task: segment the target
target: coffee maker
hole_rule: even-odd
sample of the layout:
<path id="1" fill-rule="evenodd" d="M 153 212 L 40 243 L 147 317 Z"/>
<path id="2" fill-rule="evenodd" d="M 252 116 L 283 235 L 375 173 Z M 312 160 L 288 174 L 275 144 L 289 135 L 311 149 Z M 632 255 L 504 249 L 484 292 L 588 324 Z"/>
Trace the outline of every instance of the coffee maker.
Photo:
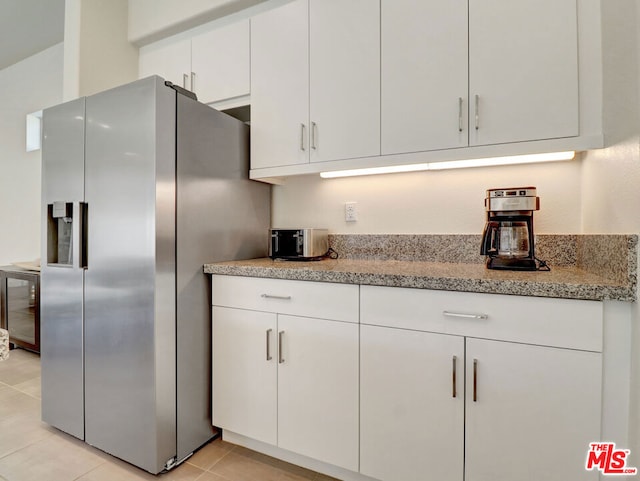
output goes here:
<path id="1" fill-rule="evenodd" d="M 485 201 L 485 208 L 487 212 L 487 220 L 482 237 L 481 254 L 487 256 L 486 266 L 490 269 L 533 271 L 538 269 L 534 252 L 533 212 L 539 209 L 539 199 L 536 195 L 536 187 L 518 187 L 516 188 L 501 188 L 487 190 Z"/>

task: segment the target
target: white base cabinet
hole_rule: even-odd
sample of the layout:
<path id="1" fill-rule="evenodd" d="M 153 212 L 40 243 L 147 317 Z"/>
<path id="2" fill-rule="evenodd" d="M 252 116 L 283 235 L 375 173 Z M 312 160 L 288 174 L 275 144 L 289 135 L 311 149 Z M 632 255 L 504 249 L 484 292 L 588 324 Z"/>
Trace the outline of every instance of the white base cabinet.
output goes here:
<path id="1" fill-rule="evenodd" d="M 465 481 L 486 481 L 543 479 L 547 481 L 586 480 L 598 480 L 598 471 L 585 471 L 585 461 L 589 443 L 600 440 L 602 354 L 598 353 L 477 339 L 466 339 L 467 370 L 467 394 L 465 430 Z"/>
<path id="2" fill-rule="evenodd" d="M 279 447 L 355 471 L 358 467 L 358 325 L 353 323 L 278 315 L 278 334 L 281 338 L 278 369 L 278 443 Z"/>
<path id="3" fill-rule="evenodd" d="M 360 473 L 382 480 L 405 481 L 432 479 L 442 481 L 461 481 L 463 474 L 464 448 L 464 337 L 374 326 L 362 325 L 360 334 L 361 344 L 360 410 L 361 434 Z"/>
<path id="4" fill-rule="evenodd" d="M 357 471 L 359 450 L 358 402 L 358 327 L 357 320 L 358 286 L 218 276 L 213 276 L 213 424 L 241 435 L 353 471 Z M 305 301 L 305 297 L 314 297 L 314 291 L 325 294 L 314 300 Z M 333 319 L 321 319 L 310 315 L 324 315 Z M 307 312 L 309 317 L 298 315 Z"/>
<path id="5" fill-rule="evenodd" d="M 215 425 L 222 426 L 262 442 L 273 444 L 277 444 L 277 361 L 275 357 L 275 340 L 277 325 L 276 314 L 220 307 L 213 307 L 213 376 L 214 382 L 213 397 L 213 420 Z"/>
<path id="6" fill-rule="evenodd" d="M 598 480 L 598 473 L 585 471 L 584 463 L 589 443 L 600 439 L 602 395 L 602 303 L 594 302 L 361 286 L 361 473 L 383 481 L 405 481 L 431 479 L 464 481 Z M 569 337 L 577 320 L 584 322 L 582 335 L 575 335 L 562 347 L 528 344 L 532 340 L 553 343 Z M 536 329 L 546 329 L 541 338 Z M 375 433 L 384 433 L 381 439 L 375 439 Z"/>
<path id="7" fill-rule="evenodd" d="M 347 480 L 412 481 L 532 481 L 598 480 L 598 472 L 585 470 L 585 457 L 591 442 L 603 440 L 603 370 L 612 363 L 603 356 L 603 302 L 480 294 L 213 275 L 213 423 L 229 433 L 229 438 L 249 447 Z"/>

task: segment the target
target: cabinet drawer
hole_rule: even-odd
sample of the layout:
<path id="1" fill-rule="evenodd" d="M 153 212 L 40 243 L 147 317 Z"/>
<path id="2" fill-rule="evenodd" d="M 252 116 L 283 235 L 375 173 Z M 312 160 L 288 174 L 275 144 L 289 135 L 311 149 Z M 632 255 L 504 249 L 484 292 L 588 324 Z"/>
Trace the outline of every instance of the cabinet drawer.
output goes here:
<path id="1" fill-rule="evenodd" d="M 367 324 L 500 340 L 601 352 L 603 339 L 603 309 L 602 302 L 471 293 L 367 286 L 361 286 L 361 323 Z"/>
<path id="2" fill-rule="evenodd" d="M 359 286 L 343 284 L 246 277 L 212 275 L 212 297 L 213 305 L 301 316 L 343 321 L 357 323 L 359 311 Z"/>

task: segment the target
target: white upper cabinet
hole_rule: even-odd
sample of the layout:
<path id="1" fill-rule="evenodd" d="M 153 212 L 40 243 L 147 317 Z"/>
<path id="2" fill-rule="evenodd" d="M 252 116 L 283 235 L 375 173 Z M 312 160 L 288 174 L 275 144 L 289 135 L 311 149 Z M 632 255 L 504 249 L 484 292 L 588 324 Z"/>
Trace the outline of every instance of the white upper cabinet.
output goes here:
<path id="1" fill-rule="evenodd" d="M 251 25 L 252 169 L 380 155 L 380 17 L 379 0 L 297 0 L 281 7 L 254 17 Z"/>
<path id="2" fill-rule="evenodd" d="M 598 148 L 605 146 L 605 86 L 623 82 L 630 68 L 616 59 L 615 70 L 603 71 L 603 37 L 608 37 L 607 50 L 623 45 L 623 35 L 613 36 L 604 31 L 615 27 L 603 24 L 600 2 L 587 0 L 298 0 L 261 15 L 272 23 L 271 39 L 255 27 L 252 33 L 264 39 L 252 41 L 252 85 L 265 87 L 252 101 L 253 152 L 251 178 L 258 179 L 341 170 Z M 292 116 L 293 108 L 309 109 L 306 116 Z M 615 2 L 616 11 L 629 9 L 627 2 Z M 294 18 L 286 12 L 309 8 Z M 295 33 L 296 41 L 275 41 Z M 290 67 L 282 68 L 281 57 L 289 58 Z M 266 105 L 270 109 L 270 117 L 260 113 Z M 279 124 L 287 118 L 286 132 Z M 307 100 L 299 96 L 306 88 Z"/>
<path id="3" fill-rule="evenodd" d="M 250 94 L 250 20 L 244 20 L 192 37 L 192 68 L 195 75 L 192 86 L 201 101 L 208 103 Z"/>
<path id="4" fill-rule="evenodd" d="M 470 145 L 480 145 L 577 136 L 579 131 L 577 0 L 469 0 L 469 53 Z"/>
<path id="5" fill-rule="evenodd" d="M 418 2 L 414 0 L 381 0 L 381 44 L 382 154 L 389 154 L 461 147 L 468 145 L 467 97 L 468 87 L 468 39 L 467 0 L 434 0 Z"/>
<path id="6" fill-rule="evenodd" d="M 251 116 L 251 164 L 253 169 L 276 166 L 282 166 L 309 162 L 309 54 L 308 0 L 297 0 L 286 5 L 254 17 L 251 22 L 251 89 L 252 93 Z"/>
<path id="7" fill-rule="evenodd" d="M 579 136 L 577 0 L 436 0 L 425 2 L 406 0 L 382 0 L 382 154 L 390 154 Z"/>
<path id="8" fill-rule="evenodd" d="M 246 19 L 235 23 L 214 28 L 209 31 L 187 38 L 177 40 L 167 39 L 140 48 L 139 67 L 139 77 L 143 78 L 153 74 L 158 75 L 182 87 L 195 92 L 201 102 L 210 103 L 250 95 L 250 48 L 249 44 L 250 28 L 249 20 Z"/>
<path id="9" fill-rule="evenodd" d="M 311 162 L 380 155 L 380 0 L 310 0 L 310 82 Z"/>
<path id="10" fill-rule="evenodd" d="M 158 75 L 171 82 L 184 88 L 190 88 L 191 59 L 191 43 L 190 39 L 185 39 L 161 45 L 152 44 L 141 48 L 139 58 L 139 78 L 144 78 L 153 75 Z"/>

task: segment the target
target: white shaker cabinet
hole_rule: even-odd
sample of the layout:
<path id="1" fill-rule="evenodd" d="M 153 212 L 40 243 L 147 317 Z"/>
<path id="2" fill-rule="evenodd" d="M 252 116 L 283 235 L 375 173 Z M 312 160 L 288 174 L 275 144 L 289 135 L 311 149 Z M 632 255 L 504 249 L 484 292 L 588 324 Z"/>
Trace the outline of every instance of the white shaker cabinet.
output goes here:
<path id="1" fill-rule="evenodd" d="M 213 424 L 226 430 L 353 471 L 357 471 L 359 447 L 358 404 L 358 286 L 226 276 L 213 276 Z"/>
<path id="2" fill-rule="evenodd" d="M 381 139 L 382 155 L 460 147 L 468 146 L 468 37 L 467 0 L 434 0 L 417 2 L 413 0 L 381 0 Z"/>
<path id="3" fill-rule="evenodd" d="M 139 77 L 143 78 L 153 74 L 158 75 L 173 83 L 196 93 L 198 100 L 204 103 L 210 103 L 250 95 L 250 21 L 247 19 L 230 24 L 216 27 L 190 37 L 183 35 L 175 39 L 169 38 L 140 48 L 139 69 Z"/>
<path id="4" fill-rule="evenodd" d="M 469 86 L 470 146 L 575 136 L 579 135 L 579 113 L 577 0 L 469 0 Z"/>
<path id="5" fill-rule="evenodd" d="M 251 34 L 252 147 L 252 169 L 380 155 L 380 13 L 379 0 L 297 0 L 283 6 L 256 16 L 252 19 Z"/>
<path id="6" fill-rule="evenodd" d="M 374 326 L 361 325 L 361 446 L 360 473 L 377 479 L 399 481 L 423 481 L 427 472 L 430 479 L 442 481 L 459 481 L 463 480 L 464 442 L 464 337 Z"/>

